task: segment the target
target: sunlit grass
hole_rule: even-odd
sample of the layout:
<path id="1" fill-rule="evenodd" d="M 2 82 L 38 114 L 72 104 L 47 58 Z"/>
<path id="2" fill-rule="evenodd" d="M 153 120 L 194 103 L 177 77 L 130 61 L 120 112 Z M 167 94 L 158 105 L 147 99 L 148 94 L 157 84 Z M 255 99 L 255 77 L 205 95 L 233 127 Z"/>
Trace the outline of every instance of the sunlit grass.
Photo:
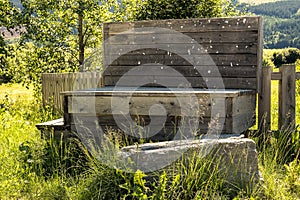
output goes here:
<path id="1" fill-rule="evenodd" d="M 6 96 L 8 95 L 10 98 L 17 99 L 17 98 L 21 100 L 32 100 L 33 98 L 33 88 L 31 87 L 28 89 L 27 89 L 23 86 L 20 84 L 14 84 L 8 83 L 6 84 L 0 84 L 0 99 L 2 99 Z"/>
<path id="2" fill-rule="evenodd" d="M 17 84 L 11 85 L 1 85 L 1 99 L 6 107 L 0 109 L 0 199 L 109 199 L 115 199 L 129 198 L 140 199 L 145 195 L 156 197 L 152 199 L 162 199 L 168 197 L 175 199 L 181 196 L 188 197 L 194 192 L 195 196 L 211 198 L 226 199 L 222 194 L 220 180 L 215 176 L 202 179 L 205 171 L 205 164 L 201 163 L 199 170 L 195 173 L 195 168 L 187 168 L 183 174 L 175 173 L 171 176 L 162 173 L 156 183 L 143 177 L 140 171 L 135 174 L 127 174 L 103 165 L 93 158 L 88 158 L 86 166 L 82 168 L 79 161 L 83 159 L 74 153 L 74 147 L 64 146 L 58 144 L 49 146 L 41 137 L 40 133 L 35 127 L 36 123 L 56 118 L 50 109 L 42 109 L 41 104 L 33 99 L 32 90 L 28 90 Z M 300 195 L 300 165 L 296 158 L 292 163 L 282 164 L 286 153 L 285 148 L 288 144 L 282 141 L 292 132 L 280 132 L 273 135 L 264 134 L 267 138 L 263 147 L 258 148 L 260 168 L 264 181 L 258 189 L 247 193 L 241 191 L 235 199 L 297 199 Z M 276 129 L 276 101 L 277 97 L 276 90 L 278 82 L 273 80 L 272 87 L 272 111 L 273 121 L 272 126 Z M 199 183 L 204 180 L 209 187 L 202 188 L 195 184 L 194 190 L 187 190 L 198 177 Z M 138 185 L 134 179 L 139 178 Z M 299 124 L 299 113 L 296 118 Z M 67 172 L 73 169 L 72 173 Z M 297 114 L 299 109 L 297 104 Z M 197 191 L 197 187 L 202 189 Z"/>

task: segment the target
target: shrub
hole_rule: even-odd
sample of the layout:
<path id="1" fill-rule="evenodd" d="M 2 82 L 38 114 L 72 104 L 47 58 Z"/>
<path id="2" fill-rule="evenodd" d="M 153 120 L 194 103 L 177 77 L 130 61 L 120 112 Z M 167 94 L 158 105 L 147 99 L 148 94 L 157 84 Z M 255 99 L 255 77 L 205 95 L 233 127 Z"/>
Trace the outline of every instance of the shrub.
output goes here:
<path id="1" fill-rule="evenodd" d="M 209 17 L 217 17 L 227 15 L 236 15 L 239 13 L 235 7 L 232 3 L 232 1 L 224 0 L 164 0 L 144 0 L 146 1 L 139 0 L 136 10 L 134 15 L 136 20 L 142 20 L 149 19 L 153 20 L 162 19 L 182 19 L 186 18 Z"/>

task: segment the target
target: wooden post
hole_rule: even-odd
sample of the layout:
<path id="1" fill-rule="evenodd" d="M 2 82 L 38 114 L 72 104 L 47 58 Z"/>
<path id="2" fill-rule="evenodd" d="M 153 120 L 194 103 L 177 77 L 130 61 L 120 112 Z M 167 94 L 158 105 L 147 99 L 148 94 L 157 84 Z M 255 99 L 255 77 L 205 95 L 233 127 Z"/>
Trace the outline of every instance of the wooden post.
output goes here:
<path id="1" fill-rule="evenodd" d="M 278 124 L 278 128 L 280 129 L 289 126 L 295 126 L 295 79 L 296 81 L 295 65 L 284 65 L 279 68 L 279 69 L 281 73 L 281 79 L 279 82 L 279 109 Z"/>
<path id="2" fill-rule="evenodd" d="M 46 101 L 48 96 L 46 94 L 47 89 L 46 88 L 46 79 L 45 81 L 46 77 L 45 79 L 45 74 L 40 75 L 42 76 L 42 98 L 43 106 L 46 106 Z"/>
<path id="3" fill-rule="evenodd" d="M 262 75 L 261 88 L 258 99 L 258 123 L 259 129 L 264 128 L 265 130 L 269 130 L 270 129 L 271 121 L 271 117 L 270 113 L 271 107 L 271 82 L 272 68 L 268 66 L 269 67 L 263 67 L 262 70 Z"/>

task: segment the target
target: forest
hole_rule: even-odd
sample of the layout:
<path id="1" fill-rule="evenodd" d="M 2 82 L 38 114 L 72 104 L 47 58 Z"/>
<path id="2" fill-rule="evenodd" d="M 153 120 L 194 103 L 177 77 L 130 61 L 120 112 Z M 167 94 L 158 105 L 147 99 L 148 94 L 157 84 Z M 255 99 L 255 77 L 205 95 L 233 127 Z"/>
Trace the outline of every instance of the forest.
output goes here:
<path id="1" fill-rule="evenodd" d="M 252 5 L 242 4 L 240 8 L 245 8 L 246 12 L 250 12 L 255 14 L 264 16 L 264 47 L 268 49 L 274 49 L 290 47 L 300 48 L 300 37 L 299 33 L 300 27 L 300 0 L 288 0 L 286 1 L 279 1 L 268 3 L 256 5 Z"/>

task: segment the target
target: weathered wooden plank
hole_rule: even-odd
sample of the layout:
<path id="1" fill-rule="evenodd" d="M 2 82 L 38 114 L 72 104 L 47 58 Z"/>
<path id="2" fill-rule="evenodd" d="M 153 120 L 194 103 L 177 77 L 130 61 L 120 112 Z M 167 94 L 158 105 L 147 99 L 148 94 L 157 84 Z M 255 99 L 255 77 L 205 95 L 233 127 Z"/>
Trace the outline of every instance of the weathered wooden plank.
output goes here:
<path id="1" fill-rule="evenodd" d="M 170 44 L 168 43 L 175 44 L 186 43 L 189 36 L 191 42 L 197 42 L 201 44 L 230 43 L 258 43 L 258 35 L 257 31 L 234 32 L 224 31 L 206 33 L 208 32 L 182 32 L 182 34 L 176 33 L 156 33 L 154 29 L 154 31 L 149 30 L 148 32 L 138 32 L 130 31 L 125 33 L 115 34 L 109 34 L 110 39 L 105 41 L 107 44 L 112 45 L 116 44 L 120 45 L 137 44 Z"/>
<path id="2" fill-rule="evenodd" d="M 134 95 L 134 96 L 149 97 L 168 97 L 181 96 L 185 97 L 191 95 L 195 95 L 198 97 L 203 97 L 204 95 L 212 97 L 236 97 L 246 95 L 252 95 L 256 92 L 252 90 L 236 89 L 215 89 L 209 90 L 211 89 L 195 88 L 177 88 L 171 87 L 167 88 L 163 87 L 128 87 L 110 86 L 99 88 L 85 90 L 71 91 L 61 93 L 65 96 L 75 96 L 73 97 L 82 96 L 96 97 L 101 96 L 121 96 L 126 97 Z"/>
<path id="3" fill-rule="evenodd" d="M 269 130 L 271 125 L 271 82 L 272 68 L 270 67 L 263 67 L 262 70 L 263 70 L 262 73 L 263 80 L 262 81 L 261 90 L 259 94 L 258 101 L 258 126 L 264 129 Z"/>
<path id="4" fill-rule="evenodd" d="M 199 68 L 195 68 L 192 66 L 178 66 L 166 67 L 162 65 L 156 65 L 152 66 L 148 64 L 143 71 L 143 69 L 134 69 L 134 66 L 111 66 L 106 69 L 103 73 L 103 77 L 110 76 L 120 76 L 124 75 L 130 71 L 130 75 L 134 75 L 141 76 L 141 75 L 150 76 L 164 74 L 167 76 L 172 76 L 172 74 L 179 73 L 183 76 L 199 77 L 200 76 L 211 77 L 215 77 L 220 74 L 223 77 L 229 77 L 252 78 L 256 77 L 256 66 L 239 66 L 235 65 L 229 66 L 231 65 L 215 66 L 199 66 Z M 214 73 L 217 72 L 218 74 Z"/>
<path id="5" fill-rule="evenodd" d="M 46 73 L 42 74 L 42 87 L 43 103 L 46 105 L 55 105 L 56 109 L 61 110 L 63 110 L 63 96 L 60 95 L 61 92 L 74 90 L 83 89 L 94 87 L 101 87 L 102 85 L 102 74 L 99 72 L 86 72 L 82 73 Z"/>
<path id="6" fill-rule="evenodd" d="M 257 44 L 253 43 L 233 43 L 219 44 L 221 43 L 215 44 L 204 44 L 198 45 L 191 43 L 178 44 L 173 44 L 137 44 L 131 45 L 133 44 L 126 45 L 128 44 L 122 45 L 107 45 L 105 48 L 105 56 L 109 56 L 111 51 L 115 55 L 122 55 L 128 52 L 133 51 L 140 49 L 160 49 L 165 50 L 163 49 L 173 50 L 175 54 L 182 55 L 193 55 L 197 56 L 198 55 L 210 53 L 217 54 L 252 54 L 257 55 Z"/>
<path id="7" fill-rule="evenodd" d="M 194 19 L 170 20 L 148 21 L 139 21 L 131 23 L 132 22 L 124 23 L 104 23 L 104 29 L 103 27 L 104 32 L 108 31 L 111 33 L 126 31 L 132 29 L 142 28 L 149 27 L 158 27 L 171 29 L 177 31 L 199 32 L 203 31 L 205 32 L 209 30 L 215 30 L 219 31 L 221 30 L 225 31 L 226 30 L 235 31 L 248 29 L 249 30 L 257 30 L 259 26 L 258 17 L 233 17 L 231 18 L 226 18 Z"/>
<path id="8" fill-rule="evenodd" d="M 237 116 L 241 114 L 247 114 L 247 113 L 251 115 L 251 114 L 255 116 L 256 110 L 255 111 L 256 105 L 256 94 L 249 94 L 247 95 L 243 95 L 232 99 L 228 105 L 228 109 L 229 109 L 229 105 L 231 105 L 231 110 L 227 110 L 226 115 L 227 116 Z"/>
<path id="9" fill-rule="evenodd" d="M 179 77 L 171 76 L 173 77 L 159 76 L 121 76 L 123 77 L 122 81 L 119 81 L 121 77 L 119 76 L 106 76 L 104 80 L 105 86 L 112 86 L 116 85 L 123 86 L 142 86 L 147 84 L 149 86 L 155 86 L 159 85 L 167 87 L 193 87 L 206 88 L 210 85 L 210 89 L 217 88 L 221 89 L 223 85 L 221 83 L 223 82 L 225 88 L 240 89 L 252 89 L 256 90 L 256 78 L 242 78 L 238 77 L 232 78 L 212 77 L 208 77 L 204 79 L 201 77 Z"/>
<path id="10" fill-rule="evenodd" d="M 262 72 L 263 54 L 263 19 L 261 16 L 257 18 L 258 20 L 258 25 L 259 29 L 258 36 L 258 43 L 256 51 L 257 51 L 256 56 L 257 54 L 257 84 L 256 82 L 257 86 L 256 88 L 258 93 L 261 91 Z"/>
<path id="11" fill-rule="evenodd" d="M 157 93 L 150 96 L 146 93 L 132 92 L 126 95 L 116 92 L 109 95 L 104 92 L 93 96 L 91 95 L 83 95 L 77 96 L 75 91 L 73 95 L 68 97 L 68 113 L 77 114 L 89 114 L 94 113 L 94 115 L 110 115 L 113 113 L 128 113 L 131 115 L 147 115 L 157 113 L 154 115 L 171 116 L 191 116 L 189 115 L 207 117 L 212 116 L 212 109 L 222 116 L 233 116 L 245 113 L 254 112 L 256 103 L 256 97 L 254 93 L 239 94 L 233 97 L 231 94 L 215 95 L 209 92 L 201 94 L 202 93 L 192 93 L 184 95 L 177 92 L 173 93 L 159 94 Z M 159 109 L 150 111 L 153 105 L 160 105 Z"/>
<path id="12" fill-rule="evenodd" d="M 281 72 L 272 72 L 272 76 L 271 74 L 272 78 L 272 80 L 281 80 L 282 79 Z M 299 80 L 300 78 L 300 72 L 296 72 L 296 80 Z"/>
<path id="13" fill-rule="evenodd" d="M 295 73 L 295 65 L 284 65 L 279 68 L 279 69 L 282 75 L 282 79 L 279 82 L 279 111 L 278 126 L 279 128 L 283 128 L 289 126 L 295 127 Z"/>
<path id="14" fill-rule="evenodd" d="M 255 108 L 255 101 L 246 100 L 242 103 L 235 105 L 233 109 L 229 106 L 235 103 L 230 100 L 226 99 L 226 103 L 225 101 L 223 106 L 215 102 L 222 101 L 219 99 L 212 99 L 205 102 L 200 100 L 197 106 L 193 109 L 188 105 L 181 105 L 176 99 L 162 98 L 164 99 L 154 98 L 148 98 L 148 103 L 146 98 L 132 98 L 127 102 L 130 102 L 126 104 L 122 102 L 120 105 L 124 107 L 120 109 L 120 108 L 116 106 L 112 106 L 111 102 L 111 98 L 105 97 L 97 99 L 93 102 L 96 106 L 91 106 L 91 99 L 89 98 L 88 105 L 82 97 L 80 98 L 73 98 L 72 106 L 69 105 L 68 109 L 70 114 L 86 114 L 88 115 L 92 113 L 96 116 L 100 116 L 109 115 L 114 112 L 119 112 L 123 111 L 123 113 L 127 112 L 126 108 L 128 109 L 129 115 L 148 115 L 152 112 L 156 112 L 150 109 L 154 105 L 160 105 L 163 111 L 155 113 L 158 116 L 189 116 L 191 115 L 196 116 L 207 117 L 211 116 L 212 109 L 220 114 L 225 115 L 221 113 L 226 111 L 226 116 L 228 117 L 250 112 L 253 113 L 253 108 Z M 118 102 L 118 98 L 115 98 L 114 101 Z M 213 109 L 212 107 L 213 103 L 214 104 Z"/>
<path id="15" fill-rule="evenodd" d="M 111 63 L 112 66 L 117 65 L 125 66 L 128 65 L 138 65 L 152 63 L 158 63 L 167 65 L 171 66 L 182 65 L 192 65 L 180 55 L 168 52 L 160 52 L 156 51 L 155 53 L 151 54 L 147 54 L 147 50 L 142 53 L 140 52 L 136 54 L 132 53 L 121 56 Z M 198 65 L 213 65 L 211 64 L 222 65 L 240 66 L 244 65 L 249 66 L 249 65 L 256 66 L 257 61 L 257 57 L 252 54 L 211 54 L 207 55 L 199 54 L 203 57 L 196 57 L 202 62 Z M 207 59 L 208 55 L 211 59 Z M 184 54 L 185 57 L 188 54 Z"/>
<path id="16" fill-rule="evenodd" d="M 64 126 L 64 122 L 63 118 L 59 118 L 59 119 L 49 121 L 37 124 L 36 125 L 37 128 L 40 129 L 44 129 L 52 127 L 52 128 Z"/>
<path id="17" fill-rule="evenodd" d="M 232 131 L 233 133 L 237 133 L 239 134 L 247 130 L 254 125 L 255 125 L 256 119 L 255 110 L 254 112 L 244 113 L 233 117 L 232 119 L 232 123 L 228 123 L 228 124 L 232 124 Z"/>
<path id="18" fill-rule="evenodd" d="M 206 133 L 209 129 L 212 131 L 217 131 L 219 130 L 223 133 L 238 134 L 246 130 L 255 123 L 255 120 L 252 113 L 245 113 L 232 117 L 221 118 L 215 117 L 211 118 L 207 117 L 199 119 L 191 118 L 185 118 L 168 116 L 167 118 L 163 118 L 160 116 L 152 116 L 151 118 L 148 116 L 131 116 L 133 120 L 130 121 L 122 116 L 115 116 L 115 119 L 111 116 L 90 116 L 72 115 L 71 127 L 75 130 L 79 127 L 83 127 L 86 129 L 92 128 L 101 127 L 104 132 L 106 128 L 110 128 L 127 132 L 127 134 L 132 135 L 136 129 L 136 125 L 140 126 L 139 133 L 145 136 L 153 135 L 153 132 L 163 134 L 174 134 L 174 132 L 184 133 L 190 134 L 191 132 L 197 134 L 202 133 Z M 118 119 L 118 123 L 114 120 Z"/>

